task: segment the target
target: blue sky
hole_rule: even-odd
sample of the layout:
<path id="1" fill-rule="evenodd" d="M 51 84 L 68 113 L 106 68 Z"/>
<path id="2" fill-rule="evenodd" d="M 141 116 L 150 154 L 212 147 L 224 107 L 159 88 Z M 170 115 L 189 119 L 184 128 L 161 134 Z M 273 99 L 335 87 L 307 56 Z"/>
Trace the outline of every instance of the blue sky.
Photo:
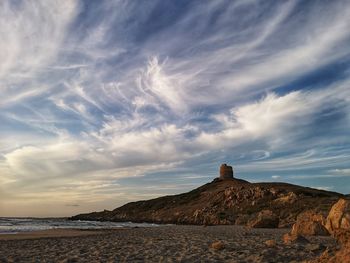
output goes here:
<path id="1" fill-rule="evenodd" d="M 226 163 L 233 165 L 237 177 L 252 181 L 281 181 L 350 194 L 350 5 L 348 1 L 272 1 L 260 0 L 232 1 L 191 1 L 167 0 L 133 1 L 114 0 L 104 1 L 4 0 L 0 5 L 0 216 L 64 216 L 81 212 L 114 208 L 127 202 L 187 191 L 217 177 L 219 164 Z"/>

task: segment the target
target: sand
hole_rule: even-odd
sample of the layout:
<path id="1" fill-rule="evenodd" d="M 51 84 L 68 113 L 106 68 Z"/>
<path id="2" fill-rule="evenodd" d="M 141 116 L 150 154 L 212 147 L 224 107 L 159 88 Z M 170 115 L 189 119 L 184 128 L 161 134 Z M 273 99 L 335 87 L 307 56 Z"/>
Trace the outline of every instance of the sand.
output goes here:
<path id="1" fill-rule="evenodd" d="M 249 229 L 239 226 L 177 226 L 173 225 L 147 228 L 136 228 L 90 231 L 68 230 L 54 230 L 14 235 L 1 235 L 0 240 L 0 262 L 294 262 L 300 262 L 314 258 L 322 253 L 327 246 L 332 248 L 336 245 L 331 237 L 309 237 L 311 244 L 300 244 L 284 245 L 282 241 L 282 235 L 290 229 Z M 211 248 L 211 244 L 219 240 L 222 244 L 219 250 Z M 275 240 L 276 244 L 272 242 L 264 243 L 268 240 Z"/>
<path id="2" fill-rule="evenodd" d="M 51 230 L 46 230 L 29 232 L 25 232 L 18 234 L 0 234 L 0 241 L 3 240 L 19 240 L 34 239 L 50 237 L 72 237 L 76 236 L 95 235 L 103 232 L 105 231 L 88 230 L 66 229 L 49 229 Z"/>

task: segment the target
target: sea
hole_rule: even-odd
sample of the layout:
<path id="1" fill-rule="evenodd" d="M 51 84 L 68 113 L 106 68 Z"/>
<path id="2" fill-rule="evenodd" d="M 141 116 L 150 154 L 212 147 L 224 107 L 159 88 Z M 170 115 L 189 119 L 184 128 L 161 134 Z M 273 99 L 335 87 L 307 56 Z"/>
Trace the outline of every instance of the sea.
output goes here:
<path id="1" fill-rule="evenodd" d="M 64 218 L 8 218 L 0 217 L 0 234 L 15 234 L 23 232 L 28 232 L 44 230 L 55 229 L 92 229 L 100 229 L 134 227 L 154 227 L 159 226 L 155 224 L 143 223 L 119 222 L 110 222 L 88 221 L 79 221 L 81 220 L 74 221 L 68 220 Z"/>

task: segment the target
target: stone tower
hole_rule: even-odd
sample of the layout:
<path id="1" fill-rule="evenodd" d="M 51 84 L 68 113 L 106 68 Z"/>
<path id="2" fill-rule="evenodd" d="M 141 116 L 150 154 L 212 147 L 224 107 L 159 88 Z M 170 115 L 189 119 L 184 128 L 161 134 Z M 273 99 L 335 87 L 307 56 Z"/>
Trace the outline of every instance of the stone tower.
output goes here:
<path id="1" fill-rule="evenodd" d="M 220 176 L 219 178 L 223 180 L 228 179 L 233 179 L 233 171 L 232 166 L 228 166 L 227 164 L 222 164 L 220 167 Z"/>

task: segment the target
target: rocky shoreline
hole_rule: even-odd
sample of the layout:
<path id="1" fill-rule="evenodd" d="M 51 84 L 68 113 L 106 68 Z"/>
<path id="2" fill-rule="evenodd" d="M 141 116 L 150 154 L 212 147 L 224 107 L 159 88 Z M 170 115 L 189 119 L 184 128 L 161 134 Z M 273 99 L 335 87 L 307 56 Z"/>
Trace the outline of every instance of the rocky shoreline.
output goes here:
<path id="1" fill-rule="evenodd" d="M 319 262 L 350 263 L 350 201 L 348 196 L 333 192 L 319 190 L 285 183 L 251 183 L 233 177 L 233 169 L 225 164 L 220 167 L 220 177 L 209 183 L 184 194 L 162 197 L 150 200 L 129 203 L 112 211 L 96 212 L 74 216 L 71 220 L 121 221 L 184 224 L 191 225 L 202 225 L 206 227 L 212 225 L 227 225 L 226 229 L 234 229 L 244 234 L 234 235 L 238 240 L 243 236 L 247 237 L 247 244 L 253 248 L 242 257 L 243 262 L 293 262 Z M 215 250 L 224 250 L 228 245 L 228 240 L 218 240 L 206 245 Z M 263 241 L 262 237 L 268 237 L 262 233 L 279 233 L 279 235 L 270 235 L 268 240 Z M 224 261 L 229 254 L 225 253 L 226 257 L 214 260 Z M 264 244 L 268 249 L 260 247 L 259 242 Z M 298 248 L 296 254 L 292 253 L 294 247 Z M 257 240 L 258 244 L 251 244 L 252 240 Z M 240 228 L 231 225 L 245 225 Z M 289 231 L 281 230 L 286 228 L 292 229 Z M 225 226 L 218 227 L 212 229 L 221 229 Z M 326 245 L 321 242 L 327 240 Z M 311 253 L 305 253 L 306 249 Z M 279 254 L 284 256 L 278 258 Z M 187 240 L 191 242 L 191 237 Z M 235 240 L 234 242 L 244 242 Z M 316 243 L 311 242 L 316 239 Z"/>
<path id="2" fill-rule="evenodd" d="M 16 235 L 0 236 L 0 262 L 126 262 L 266 262 L 345 263 L 350 263 L 350 200 L 343 198 L 339 198 L 332 205 L 326 214 L 316 206 L 298 214 L 291 228 L 280 228 L 280 220 L 275 211 L 276 207 L 261 210 L 247 221 L 246 226 L 230 225 L 222 225 L 210 226 L 206 224 L 201 226 L 191 225 L 164 225 L 157 227 L 139 227 L 124 229 L 114 229 L 93 231 L 67 230 L 36 233 L 27 233 Z M 289 191 L 287 195 L 277 197 L 272 202 L 288 201 L 294 205 L 301 196 Z M 302 194 L 311 193 L 318 195 L 324 195 L 329 199 L 333 194 L 298 188 L 288 185 L 295 190 L 303 190 Z M 261 186 L 254 185 L 252 189 L 256 189 Z"/>
<path id="3" fill-rule="evenodd" d="M 202 225 L 245 225 L 263 227 L 291 227 L 295 222 L 298 215 L 303 212 L 310 209 L 315 209 L 324 215 L 326 215 L 333 204 L 343 195 L 338 193 L 325 191 L 283 183 L 252 183 L 236 178 L 222 180 L 217 178 L 212 182 L 202 186 L 187 193 L 171 196 L 167 196 L 145 201 L 132 202 L 111 211 L 96 212 L 77 215 L 70 218 L 72 220 L 112 221 L 120 222 L 127 221 L 136 222 Z"/>

